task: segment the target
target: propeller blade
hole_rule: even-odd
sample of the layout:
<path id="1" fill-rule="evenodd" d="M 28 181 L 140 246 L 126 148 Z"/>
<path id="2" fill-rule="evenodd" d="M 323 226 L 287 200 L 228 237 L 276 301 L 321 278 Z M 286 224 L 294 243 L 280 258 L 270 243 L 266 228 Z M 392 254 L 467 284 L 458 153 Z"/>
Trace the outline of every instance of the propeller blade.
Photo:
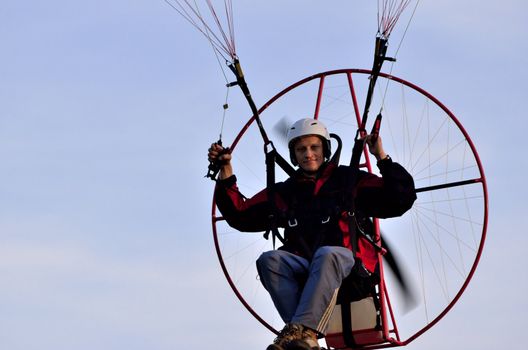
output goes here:
<path id="1" fill-rule="evenodd" d="M 293 123 L 287 116 L 283 116 L 282 118 L 278 120 L 276 124 L 273 126 L 272 131 L 283 144 L 287 145 L 287 137 L 288 131 L 291 126 Z"/>
<path id="2" fill-rule="evenodd" d="M 394 276 L 402 293 L 404 304 L 404 312 L 409 312 L 417 306 L 418 302 L 418 298 L 415 291 L 414 285 L 410 282 L 411 280 L 408 275 L 408 271 L 404 266 L 401 259 L 393 252 L 395 251 L 388 242 L 382 235 L 382 247 L 386 250 L 386 254 L 383 255 L 384 260 Z"/>

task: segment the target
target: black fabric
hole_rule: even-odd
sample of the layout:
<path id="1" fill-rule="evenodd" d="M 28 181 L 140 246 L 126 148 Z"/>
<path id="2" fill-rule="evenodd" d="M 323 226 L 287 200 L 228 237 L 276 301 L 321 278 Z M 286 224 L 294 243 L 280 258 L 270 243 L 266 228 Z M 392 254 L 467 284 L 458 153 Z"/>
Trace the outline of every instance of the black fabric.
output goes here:
<path id="1" fill-rule="evenodd" d="M 346 183 L 349 181 L 355 184 L 356 172 L 347 171 L 351 168 L 336 168 L 315 196 L 314 194 L 316 182 L 312 181 L 299 181 L 292 178 L 288 179 L 278 191 L 283 194 L 288 209 L 282 213 L 287 224 L 285 228 L 285 245 L 283 249 L 294 252 L 298 250 L 304 257 L 310 259 L 315 251 L 322 246 L 343 246 L 343 234 L 339 224 L 342 213 L 350 210 L 347 206 L 350 202 L 345 200 L 345 198 L 353 197 L 352 188 L 347 188 Z"/>
<path id="2" fill-rule="evenodd" d="M 302 236 L 312 252 L 319 246 L 326 245 L 343 246 L 343 232 L 339 224 L 339 215 L 346 214 L 351 205 L 362 217 L 377 217 L 382 218 L 399 216 L 409 209 L 416 198 L 412 177 L 398 164 L 389 159 L 378 164 L 383 177 L 382 181 L 374 175 L 346 166 L 337 167 L 331 163 L 326 163 L 322 168 L 317 180 L 309 179 L 298 172 L 287 180 L 273 185 L 271 196 L 279 212 L 278 214 L 268 200 L 269 189 L 265 189 L 247 200 L 237 189 L 235 176 L 217 182 L 215 193 L 215 200 L 222 214 L 230 226 L 244 232 L 264 232 L 270 228 L 270 218 L 276 219 L 276 226 L 285 228 L 285 241 L 283 249 L 293 253 L 302 255 L 303 245 L 298 237 Z M 293 219 L 297 220 L 297 226 L 288 225 Z M 332 219 L 322 226 L 322 220 L 328 218 Z M 316 186 L 320 186 L 319 190 L 315 191 Z"/>
<path id="3" fill-rule="evenodd" d="M 353 334 L 352 328 L 351 311 L 351 307 L 350 303 L 345 303 L 341 305 L 341 308 L 342 334 L 345 345 L 351 348 L 355 348 L 356 344 Z"/>
<path id="4" fill-rule="evenodd" d="M 266 188 L 268 195 L 268 202 L 270 209 L 269 222 L 269 226 L 264 236 L 267 240 L 270 233 L 272 234 L 272 240 L 273 250 L 275 248 L 276 239 L 279 239 L 284 244 L 284 240 L 278 231 L 278 227 L 277 218 L 278 212 L 276 204 L 275 193 L 275 162 L 277 157 L 277 153 L 273 148 L 271 151 L 266 153 L 266 176 L 267 181 Z"/>
<path id="5" fill-rule="evenodd" d="M 352 271 L 343 281 L 337 297 L 337 304 L 348 304 L 348 303 L 361 300 L 369 296 L 374 296 L 375 292 L 375 286 L 379 284 L 380 280 L 379 273 L 379 264 L 376 268 L 375 272 L 369 273 L 363 266 L 361 260 L 358 259 L 356 262 Z"/>

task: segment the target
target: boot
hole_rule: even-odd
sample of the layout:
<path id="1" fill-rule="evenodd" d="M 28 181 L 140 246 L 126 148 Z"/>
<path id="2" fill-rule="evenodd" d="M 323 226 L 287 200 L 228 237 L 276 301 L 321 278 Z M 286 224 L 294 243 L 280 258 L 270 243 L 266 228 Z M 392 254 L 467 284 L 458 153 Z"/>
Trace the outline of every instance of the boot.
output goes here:
<path id="1" fill-rule="evenodd" d="M 311 329 L 304 327 L 300 339 L 295 339 L 288 343 L 287 350 L 320 350 L 320 348 L 317 339 L 317 333 Z"/>
<path id="2" fill-rule="evenodd" d="M 297 339 L 301 339 L 303 334 L 303 326 L 299 324 L 286 324 L 284 328 L 280 331 L 279 335 L 275 338 L 274 342 L 268 346 L 266 350 L 284 350 L 288 344 L 292 341 Z"/>

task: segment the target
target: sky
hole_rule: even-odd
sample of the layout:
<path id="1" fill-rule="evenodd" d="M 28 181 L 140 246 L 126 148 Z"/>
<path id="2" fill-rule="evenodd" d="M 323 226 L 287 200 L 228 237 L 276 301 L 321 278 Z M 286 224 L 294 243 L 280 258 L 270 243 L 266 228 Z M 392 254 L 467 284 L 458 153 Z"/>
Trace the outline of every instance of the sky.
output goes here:
<path id="1" fill-rule="evenodd" d="M 207 41 L 162 0 L 67 1 L 3 0 L 0 17 L 0 347 L 12 350 L 111 349 L 152 350 L 209 348 L 232 349 L 264 348 L 274 337 L 240 305 L 224 279 L 214 249 L 211 228 L 211 202 L 214 183 L 205 179 L 207 147 L 218 138 L 226 92 L 224 76 Z M 525 270 L 524 248 L 528 242 L 523 222 L 527 192 L 524 177 L 528 164 L 522 146 L 527 125 L 521 105 L 528 97 L 526 59 L 528 54 L 526 14 L 528 4 L 520 0 L 488 1 L 462 0 L 421 1 L 402 44 L 393 73 L 425 88 L 455 111 L 474 142 L 482 160 L 488 182 L 490 215 L 486 246 L 476 274 L 459 303 L 438 325 L 409 345 L 408 349 L 522 349 L 528 282 L 519 271 Z M 376 4 L 372 1 L 234 1 L 237 51 L 258 106 L 292 83 L 312 74 L 338 68 L 370 68 L 376 24 Z M 230 142 L 242 124 L 243 102 L 238 92 L 231 92 L 223 139 Z"/>

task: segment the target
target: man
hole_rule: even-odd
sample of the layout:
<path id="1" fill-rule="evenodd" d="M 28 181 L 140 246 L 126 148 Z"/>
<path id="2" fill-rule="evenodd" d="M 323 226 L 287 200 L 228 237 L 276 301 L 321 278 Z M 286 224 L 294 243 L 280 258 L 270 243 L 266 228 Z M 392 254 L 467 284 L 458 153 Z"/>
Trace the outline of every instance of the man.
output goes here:
<path id="1" fill-rule="evenodd" d="M 356 270 L 368 275 L 375 273 L 378 259 L 375 248 L 364 232 L 369 230 L 365 226 L 368 217 L 382 218 L 399 216 L 409 209 L 416 198 L 413 179 L 399 164 L 393 162 L 384 150 L 379 136 L 374 143 L 371 135 L 365 137 L 370 153 L 376 157 L 382 178 L 348 166 L 340 166 L 330 161 L 331 151 L 330 135 L 324 124 L 315 119 L 307 118 L 294 123 L 288 133 L 288 145 L 292 163 L 298 167 L 295 175 L 286 180 L 247 199 L 238 191 L 229 153 L 216 143 L 209 150 L 209 160 L 222 164 L 215 191 L 216 203 L 229 225 L 241 231 L 254 232 L 269 230 L 270 217 L 274 216 L 276 225 L 284 228 L 284 243 L 279 249 L 263 253 L 257 261 L 257 269 L 261 280 L 286 325 L 267 350 L 282 350 L 287 347 L 310 349 L 319 349 L 317 338 L 324 336 L 329 318 L 335 305 L 338 291 L 344 278 Z"/>

